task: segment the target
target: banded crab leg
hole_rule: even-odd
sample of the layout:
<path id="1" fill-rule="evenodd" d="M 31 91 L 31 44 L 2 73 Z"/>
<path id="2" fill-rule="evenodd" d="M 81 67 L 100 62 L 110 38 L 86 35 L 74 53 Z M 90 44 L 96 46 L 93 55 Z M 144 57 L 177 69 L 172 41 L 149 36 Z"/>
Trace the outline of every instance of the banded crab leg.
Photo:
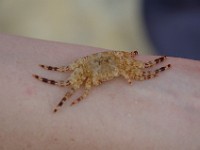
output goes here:
<path id="1" fill-rule="evenodd" d="M 33 77 L 45 83 L 46 83 L 59 86 L 61 87 L 65 87 L 71 85 L 70 81 L 69 80 L 65 81 L 57 81 L 45 78 L 37 75 L 33 74 Z"/>
<path id="2" fill-rule="evenodd" d="M 53 66 L 42 65 L 40 64 L 39 66 L 46 70 L 56 71 L 61 72 L 66 72 L 71 71 L 70 67 L 68 66 L 55 67 Z"/>
<path id="3" fill-rule="evenodd" d="M 71 88 L 70 91 L 69 90 L 57 105 L 55 109 L 54 108 L 54 113 L 57 112 L 58 108 L 61 107 L 62 107 L 62 106 L 66 100 L 67 100 L 74 94 L 75 90 L 76 89 Z"/>
<path id="4" fill-rule="evenodd" d="M 83 94 L 71 103 L 71 106 L 76 104 L 80 102 L 82 100 L 88 96 L 90 90 L 89 89 L 85 89 Z"/>
<path id="5" fill-rule="evenodd" d="M 152 67 L 157 64 L 163 62 L 166 58 L 166 56 L 162 56 L 162 57 L 157 58 L 151 61 L 149 61 L 145 63 L 144 64 L 144 68 L 147 68 Z"/>
<path id="6" fill-rule="evenodd" d="M 88 77 L 85 82 L 85 84 L 84 93 L 79 97 L 71 103 L 71 106 L 77 104 L 78 103 L 86 97 L 87 97 L 92 86 L 92 82 Z"/>
<path id="7" fill-rule="evenodd" d="M 135 80 L 146 80 L 156 77 L 159 73 L 164 71 L 170 68 L 172 66 L 169 64 L 165 66 L 155 70 L 156 71 L 142 71 L 141 74 L 134 77 Z"/>

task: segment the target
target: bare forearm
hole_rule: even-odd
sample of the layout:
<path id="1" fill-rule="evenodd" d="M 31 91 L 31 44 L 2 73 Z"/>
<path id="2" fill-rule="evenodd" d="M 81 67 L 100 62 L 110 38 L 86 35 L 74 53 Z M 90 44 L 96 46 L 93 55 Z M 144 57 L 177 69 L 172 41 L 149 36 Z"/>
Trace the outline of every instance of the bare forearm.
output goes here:
<path id="1" fill-rule="evenodd" d="M 50 78 L 57 79 L 64 79 L 69 75 L 46 71 L 39 68 L 38 63 L 59 66 L 68 64 L 77 58 L 93 53 L 105 50 L 101 49 L 65 44 L 0 35 L 0 68 L 2 68 L 0 75 L 0 96 L 1 94 L 0 102 L 0 148 L 3 149 L 67 149 L 152 149 L 198 149 L 200 136 L 200 121 L 199 117 L 200 113 L 200 103 L 199 99 L 200 83 L 199 75 L 200 71 L 200 63 L 196 61 L 173 58 L 169 58 L 167 63 L 172 64 L 172 69 L 162 74 L 157 78 L 151 80 L 139 82 L 134 82 L 133 85 L 128 85 L 126 80 L 120 79 L 116 79 L 105 83 L 93 89 L 88 97 L 77 105 L 71 107 L 68 101 L 55 115 L 52 110 L 68 89 L 55 87 L 38 82 L 32 78 L 31 74 L 38 73 Z M 137 59 L 148 60 L 156 58 L 152 56 L 138 56 Z"/>

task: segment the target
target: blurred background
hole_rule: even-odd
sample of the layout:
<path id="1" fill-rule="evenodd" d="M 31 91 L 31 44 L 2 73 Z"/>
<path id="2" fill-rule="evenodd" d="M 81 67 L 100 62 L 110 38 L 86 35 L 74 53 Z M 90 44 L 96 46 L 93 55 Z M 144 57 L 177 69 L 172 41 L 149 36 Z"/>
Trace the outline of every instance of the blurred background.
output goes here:
<path id="1" fill-rule="evenodd" d="M 175 56 L 196 59 L 200 59 L 200 5 L 199 0 L 124 0 L 126 1 L 118 0 L 53 0 L 0 0 L 0 32 L 34 38 L 48 40 L 85 45 L 116 50 L 137 50 L 143 54 L 154 54 Z"/>

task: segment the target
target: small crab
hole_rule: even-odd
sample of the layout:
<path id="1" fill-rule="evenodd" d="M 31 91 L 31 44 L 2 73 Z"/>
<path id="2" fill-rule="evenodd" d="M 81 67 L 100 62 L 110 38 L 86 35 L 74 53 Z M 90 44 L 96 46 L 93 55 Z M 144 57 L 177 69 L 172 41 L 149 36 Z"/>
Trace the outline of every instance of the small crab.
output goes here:
<path id="1" fill-rule="evenodd" d="M 74 93 L 78 89 L 82 86 L 84 87 L 84 93 L 74 101 L 70 104 L 73 105 L 83 100 L 86 97 L 93 86 L 97 86 L 101 84 L 105 81 L 107 81 L 120 76 L 123 76 L 128 82 L 130 84 L 135 80 L 145 80 L 153 78 L 157 76 L 161 72 L 171 67 L 171 65 L 169 64 L 153 71 L 145 71 L 146 68 L 149 68 L 165 60 L 167 56 L 160 57 L 152 61 L 144 62 L 133 59 L 139 53 L 136 51 L 127 52 L 125 51 L 107 51 L 93 54 L 79 59 L 67 66 L 57 67 L 48 66 L 44 65 L 38 65 L 47 70 L 56 71 L 66 73 L 64 72 L 72 71 L 70 77 L 65 81 L 56 81 L 41 77 L 37 75 L 32 76 L 41 81 L 49 84 L 56 85 L 61 87 L 65 87 L 69 86 L 70 89 L 61 100 L 58 104 L 54 110 L 54 112 L 57 112 L 58 108 L 62 106 L 64 102 L 70 98 Z"/>

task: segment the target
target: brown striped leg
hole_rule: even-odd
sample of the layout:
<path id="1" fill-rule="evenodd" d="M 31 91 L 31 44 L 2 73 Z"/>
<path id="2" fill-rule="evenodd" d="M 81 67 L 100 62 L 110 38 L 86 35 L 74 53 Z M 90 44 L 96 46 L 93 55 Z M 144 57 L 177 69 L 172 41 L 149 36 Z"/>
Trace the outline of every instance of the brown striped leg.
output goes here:
<path id="1" fill-rule="evenodd" d="M 162 72 L 171 67 L 171 66 L 169 63 L 168 65 L 155 70 L 156 71 L 151 72 L 153 71 L 144 71 L 140 73 L 142 74 L 134 77 L 135 80 L 146 80 L 156 77 L 158 73 Z"/>
<path id="2" fill-rule="evenodd" d="M 69 86 L 71 84 L 69 80 L 65 81 L 58 81 L 52 80 L 42 77 L 41 77 L 37 75 L 33 75 L 33 77 L 43 82 L 50 84 L 59 86 L 64 87 Z"/>
<path id="3" fill-rule="evenodd" d="M 159 63 L 164 61 L 166 58 L 166 56 L 161 56 L 163 57 L 160 57 L 152 61 L 151 61 L 144 63 L 144 68 L 148 68 L 153 66 Z"/>
<path id="4" fill-rule="evenodd" d="M 155 70 L 154 72 L 158 74 L 160 72 L 166 71 L 165 70 L 170 68 L 171 66 L 171 64 L 168 64 L 168 65 Z"/>
<path id="5" fill-rule="evenodd" d="M 61 72 L 65 72 L 70 71 L 70 70 L 69 66 L 55 67 L 51 66 L 43 65 L 40 64 L 39 66 L 47 70 L 49 70 Z"/>
<path id="6" fill-rule="evenodd" d="M 79 97 L 71 103 L 71 106 L 78 103 L 82 100 L 88 95 L 92 85 L 92 83 L 91 79 L 87 78 L 85 82 L 85 86 L 84 93 Z"/>
<path id="7" fill-rule="evenodd" d="M 138 55 L 138 51 L 131 51 L 131 57 L 133 58 Z"/>
<path id="8" fill-rule="evenodd" d="M 147 80 L 153 78 L 157 76 L 157 73 L 148 71 L 149 72 L 143 72 L 142 75 L 138 75 L 133 78 L 136 80 Z"/>
<path id="9" fill-rule="evenodd" d="M 74 105 L 78 103 L 86 97 L 89 93 L 89 89 L 85 89 L 83 94 L 71 103 L 71 106 Z"/>
<path id="10" fill-rule="evenodd" d="M 72 87 L 70 90 L 71 91 L 68 91 L 58 104 L 54 110 L 54 112 L 58 112 L 57 111 L 60 106 L 61 108 L 62 106 L 66 100 L 67 100 L 72 96 L 75 91 Z"/>

